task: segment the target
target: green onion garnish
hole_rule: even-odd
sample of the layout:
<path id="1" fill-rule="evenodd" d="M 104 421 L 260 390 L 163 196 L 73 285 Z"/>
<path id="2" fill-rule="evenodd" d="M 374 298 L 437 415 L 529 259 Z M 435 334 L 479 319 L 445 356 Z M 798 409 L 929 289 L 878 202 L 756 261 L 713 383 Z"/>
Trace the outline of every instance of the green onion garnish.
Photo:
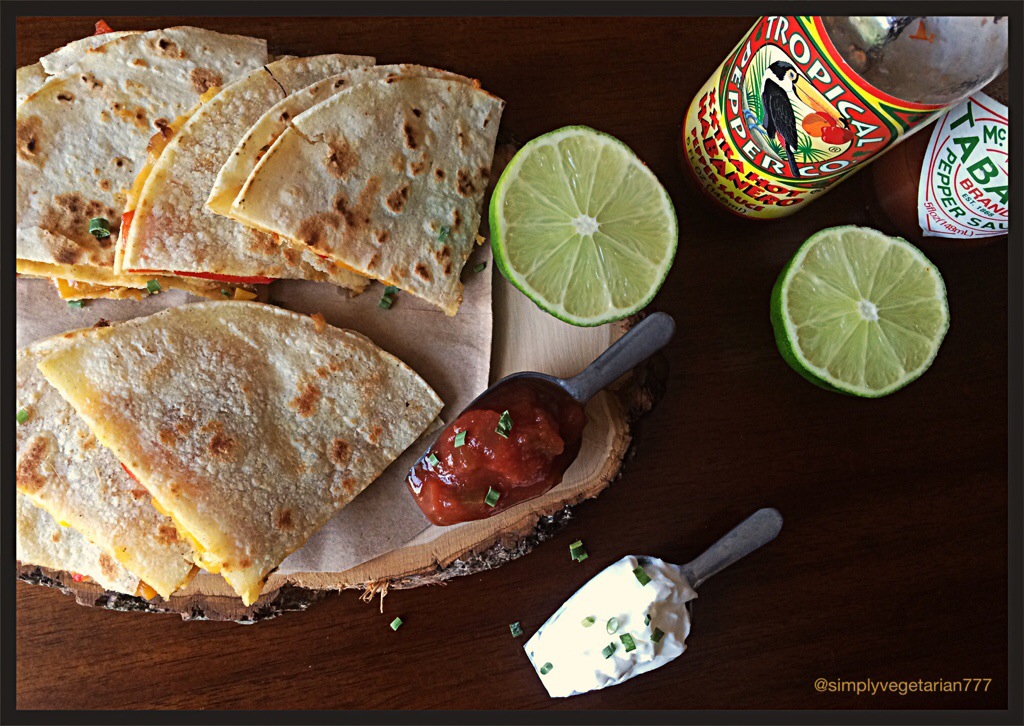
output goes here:
<path id="1" fill-rule="evenodd" d="M 588 616 L 581 621 L 581 625 L 586 628 L 591 627 L 597 620 L 592 616 Z"/>
<path id="2" fill-rule="evenodd" d="M 549 662 L 548 662 L 543 665 L 539 671 L 541 675 L 545 675 L 553 669 L 553 665 Z"/>
<path id="3" fill-rule="evenodd" d="M 578 540 L 570 545 L 570 553 L 572 561 L 581 562 L 586 559 L 588 555 L 584 548 L 581 540 Z"/>
<path id="4" fill-rule="evenodd" d="M 478 264 L 474 267 L 474 272 L 478 273 L 486 269 L 487 264 L 486 261 Z"/>
<path id="5" fill-rule="evenodd" d="M 642 567 L 638 565 L 633 571 L 633 573 L 642 586 L 644 586 L 649 583 L 651 579 Z"/>
<path id="6" fill-rule="evenodd" d="M 17 424 L 24 424 L 27 420 L 29 416 L 28 412 L 24 409 L 20 409 L 16 414 Z"/>
<path id="7" fill-rule="evenodd" d="M 438 237 L 438 243 L 444 243 L 448 237 L 450 233 L 450 228 L 446 226 L 441 228 Z"/>
<path id="8" fill-rule="evenodd" d="M 433 452 L 427 457 L 426 461 L 432 465 L 430 466 L 438 466 L 439 460 Z"/>
<path id="9" fill-rule="evenodd" d="M 454 448 L 462 447 L 465 443 L 467 431 L 461 431 L 456 434 L 454 441 Z"/>
<path id="10" fill-rule="evenodd" d="M 658 628 L 655 628 L 653 633 L 650 639 L 655 643 L 659 643 L 663 636 L 664 636 L 664 632 Z"/>
<path id="11" fill-rule="evenodd" d="M 510 630 L 513 637 L 519 637 L 523 632 L 520 625 L 520 622 L 517 621 L 509 625 Z"/>
<path id="12" fill-rule="evenodd" d="M 498 426 L 495 431 L 504 438 L 507 438 L 513 426 L 513 421 L 508 411 L 506 409 L 501 415 L 499 419 Z"/>
<path id="13" fill-rule="evenodd" d="M 158 280 L 154 279 L 147 281 L 146 288 L 150 294 L 155 294 L 161 291 L 161 286 Z"/>
<path id="14" fill-rule="evenodd" d="M 629 633 L 620 635 L 620 639 L 624 646 L 624 649 L 627 653 L 636 649 L 636 645 L 632 635 L 628 634 Z"/>
<path id="15" fill-rule="evenodd" d="M 619 626 L 619 622 L 617 618 L 613 617 L 607 621 L 606 626 L 606 631 L 610 634 L 614 634 L 618 630 Z"/>
<path id="16" fill-rule="evenodd" d="M 602 651 L 602 655 L 603 653 L 605 659 L 610 658 L 616 650 L 616 646 L 614 642 L 610 642 Z"/>
<path id="17" fill-rule="evenodd" d="M 397 631 L 403 623 L 402 619 L 400 617 L 396 617 L 390 624 L 390 626 L 393 631 Z"/>
<path id="18" fill-rule="evenodd" d="M 225 297 L 231 297 L 232 295 L 231 291 L 230 291 L 226 289 L 221 289 L 221 294 Z"/>
<path id="19" fill-rule="evenodd" d="M 644 624 L 646 625 L 650 625 L 651 619 L 649 613 L 645 615 Z"/>
<path id="20" fill-rule="evenodd" d="M 84 300 L 69 300 L 67 303 L 69 307 L 73 308 L 80 309 L 84 307 Z"/>
<path id="21" fill-rule="evenodd" d="M 498 501 L 500 497 L 500 493 L 492 487 L 489 488 L 484 501 L 486 505 L 490 507 L 494 507 Z"/>
<path id="22" fill-rule="evenodd" d="M 90 218 L 88 230 L 90 234 L 99 239 L 108 238 L 110 235 L 110 228 L 109 223 L 104 217 Z"/>
<path id="23" fill-rule="evenodd" d="M 398 292 L 399 288 L 392 286 L 386 286 L 378 305 L 379 308 L 388 309 L 392 306 L 395 296 Z"/>

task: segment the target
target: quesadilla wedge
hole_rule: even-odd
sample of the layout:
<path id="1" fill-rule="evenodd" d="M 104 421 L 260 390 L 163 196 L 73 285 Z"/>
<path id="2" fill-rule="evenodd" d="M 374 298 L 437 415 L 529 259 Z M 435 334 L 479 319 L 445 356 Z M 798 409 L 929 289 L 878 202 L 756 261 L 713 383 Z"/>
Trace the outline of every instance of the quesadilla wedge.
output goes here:
<path id="1" fill-rule="evenodd" d="M 38 90 L 48 79 L 48 75 L 40 63 L 36 63 L 18 68 L 16 72 L 16 106 L 20 106 L 23 101 Z"/>
<path id="2" fill-rule="evenodd" d="M 260 303 L 212 302 L 174 307 L 150 316 L 91 331 L 40 361 L 38 368 L 83 417 L 98 440 L 110 449 L 144 486 L 195 546 L 197 565 L 220 573 L 248 605 L 257 599 L 267 576 L 335 513 L 359 493 L 428 427 L 443 406 L 439 397 L 413 370 L 359 334 L 325 325 L 322 317 L 302 315 Z"/>
<path id="3" fill-rule="evenodd" d="M 388 78 L 356 85 L 325 100 L 296 117 L 257 164 L 232 206 L 234 216 L 257 228 L 277 234 L 357 272 L 414 294 L 454 316 L 461 304 L 463 287 L 459 277 L 476 239 L 503 101 L 473 86 L 440 78 Z"/>
<path id="4" fill-rule="evenodd" d="M 269 108 L 296 89 L 345 69 L 373 63 L 373 58 L 361 56 L 327 55 L 310 58 L 282 58 L 223 88 L 195 109 L 170 139 L 152 164 L 147 164 L 136 180 L 127 203 L 126 217 L 132 219 L 126 233 L 122 235 L 115 259 L 115 272 L 164 271 L 228 281 L 256 283 L 281 278 L 325 280 L 360 292 L 370 281 L 305 250 L 298 250 L 269 234 L 239 224 L 207 210 L 204 205 L 218 170 L 249 127 Z"/>
<path id="5" fill-rule="evenodd" d="M 139 579 L 103 550 L 90 542 L 79 532 L 60 524 L 42 509 L 33 505 L 27 497 L 19 493 L 16 496 L 16 559 L 24 565 L 32 565 L 70 573 L 93 580 L 106 590 L 132 595 L 144 595 L 148 589 Z"/>
<path id="6" fill-rule="evenodd" d="M 293 93 L 266 111 L 238 143 L 230 156 L 220 170 L 207 202 L 207 207 L 218 214 L 232 218 L 232 204 L 260 159 L 275 141 L 290 125 L 292 120 L 305 111 L 340 92 L 362 83 L 394 77 L 425 77 L 445 79 L 479 88 L 479 81 L 442 70 L 411 64 L 394 64 L 358 68 L 326 78 Z"/>
<path id="7" fill-rule="evenodd" d="M 266 63 L 266 42 L 260 39 L 225 35 L 201 29 L 183 27 L 124 35 L 87 51 L 62 74 L 50 78 L 18 107 L 16 128 L 17 196 L 17 271 L 27 274 L 89 282 L 82 269 L 113 271 L 114 253 L 126 191 L 145 159 L 147 145 L 152 135 L 190 109 L 210 87 L 229 83 Z M 143 275 L 119 278 L 120 286 L 142 288 L 149 279 Z M 99 218 L 109 230 L 109 236 L 90 234 L 90 220 Z"/>
<path id="8" fill-rule="evenodd" d="M 18 491 L 57 520 L 70 526 L 166 598 L 187 581 L 193 568 L 190 548 L 179 536 L 172 522 L 153 508 L 149 493 L 128 475 L 113 454 L 101 446 L 75 411 L 44 378 L 36 364 L 47 356 L 67 349 L 89 335 L 91 329 L 68 333 L 36 343 L 20 351 L 17 358 L 17 398 L 23 421 L 17 427 L 17 454 L 16 483 Z"/>

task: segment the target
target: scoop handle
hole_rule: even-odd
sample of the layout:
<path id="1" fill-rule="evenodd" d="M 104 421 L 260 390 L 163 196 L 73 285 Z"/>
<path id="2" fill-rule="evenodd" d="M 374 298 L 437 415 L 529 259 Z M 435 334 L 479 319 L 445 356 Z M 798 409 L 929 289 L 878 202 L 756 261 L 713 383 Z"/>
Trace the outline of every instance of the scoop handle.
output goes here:
<path id="1" fill-rule="evenodd" d="M 563 388 L 580 403 L 584 403 L 605 387 L 667 345 L 674 335 L 675 323 L 671 316 L 661 311 L 649 315 L 633 327 L 579 374 L 563 382 Z"/>
<path id="2" fill-rule="evenodd" d="M 757 511 L 734 528 L 694 560 L 680 568 L 690 585 L 695 589 L 710 577 L 771 541 L 779 534 L 783 522 L 781 514 L 775 508 L 764 508 Z"/>

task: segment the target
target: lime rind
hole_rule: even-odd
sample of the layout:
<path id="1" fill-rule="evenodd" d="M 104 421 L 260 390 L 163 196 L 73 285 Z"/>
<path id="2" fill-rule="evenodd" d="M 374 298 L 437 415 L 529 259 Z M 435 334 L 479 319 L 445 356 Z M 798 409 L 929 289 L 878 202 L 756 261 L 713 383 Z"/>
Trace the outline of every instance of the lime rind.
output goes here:
<path id="1" fill-rule="evenodd" d="M 523 146 L 505 169 L 495 188 L 488 211 L 495 263 L 503 275 L 541 309 L 565 322 L 582 327 L 597 326 L 627 317 L 648 305 L 662 285 L 674 261 L 678 242 L 678 219 L 668 193 L 654 175 L 624 143 L 607 134 L 585 126 L 570 126 L 542 135 Z M 583 235 L 566 216 L 567 211 L 600 219 L 600 229 Z M 505 243 L 510 234 L 528 227 L 530 234 L 516 234 L 516 249 L 510 253 Z M 540 292 L 538 288 L 563 292 L 560 300 Z M 649 241 L 663 240 L 660 250 Z M 566 259 L 565 251 L 572 250 L 572 257 Z M 560 264 L 545 264 L 556 258 Z"/>
<path id="2" fill-rule="evenodd" d="M 915 247 L 901 238 L 891 238 L 871 229 L 849 226 L 825 229 L 808 239 L 780 273 L 771 295 L 771 320 L 780 352 L 789 365 L 808 380 L 827 390 L 863 397 L 881 397 L 893 393 L 922 375 L 932 364 L 949 325 L 945 285 L 935 266 Z M 789 314 L 795 298 L 805 294 L 813 301 L 813 316 L 801 319 L 799 327 Z M 858 275 L 856 263 L 848 258 L 851 247 L 874 268 L 869 276 Z M 877 316 L 876 324 L 867 323 L 864 316 Z"/>

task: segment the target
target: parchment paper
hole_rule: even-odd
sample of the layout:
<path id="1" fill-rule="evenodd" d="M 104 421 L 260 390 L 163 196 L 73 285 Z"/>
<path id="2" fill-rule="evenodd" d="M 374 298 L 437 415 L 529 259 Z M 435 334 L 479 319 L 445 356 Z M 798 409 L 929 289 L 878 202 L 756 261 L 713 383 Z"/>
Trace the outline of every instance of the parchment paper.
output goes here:
<path id="1" fill-rule="evenodd" d="M 384 287 L 375 283 L 363 294 L 351 299 L 345 291 L 325 283 L 285 280 L 271 284 L 269 302 L 300 313 L 321 313 L 328 324 L 358 331 L 407 363 L 430 384 L 445 403 L 440 419 L 447 422 L 488 386 L 492 332 L 491 296 L 493 267 L 488 244 L 475 250 L 463 271 L 464 301 L 457 315 L 453 318 L 404 292 L 398 293 L 390 310 L 377 307 Z M 430 525 L 405 486 L 405 474 L 438 431 L 428 431 L 386 470 L 384 474 L 326 524 L 307 544 L 284 561 L 277 573 L 284 575 L 296 572 L 341 572 L 404 545 Z M 23 278 L 17 280 L 17 344 L 19 348 L 45 337 L 94 324 L 102 318 L 114 322 L 151 314 L 165 308 L 201 300 L 181 291 L 162 292 L 142 300 L 88 300 L 82 309 L 69 308 L 49 281 Z M 486 270 L 475 274 L 474 265 L 487 261 Z M 204 572 L 199 578 L 217 577 Z"/>

